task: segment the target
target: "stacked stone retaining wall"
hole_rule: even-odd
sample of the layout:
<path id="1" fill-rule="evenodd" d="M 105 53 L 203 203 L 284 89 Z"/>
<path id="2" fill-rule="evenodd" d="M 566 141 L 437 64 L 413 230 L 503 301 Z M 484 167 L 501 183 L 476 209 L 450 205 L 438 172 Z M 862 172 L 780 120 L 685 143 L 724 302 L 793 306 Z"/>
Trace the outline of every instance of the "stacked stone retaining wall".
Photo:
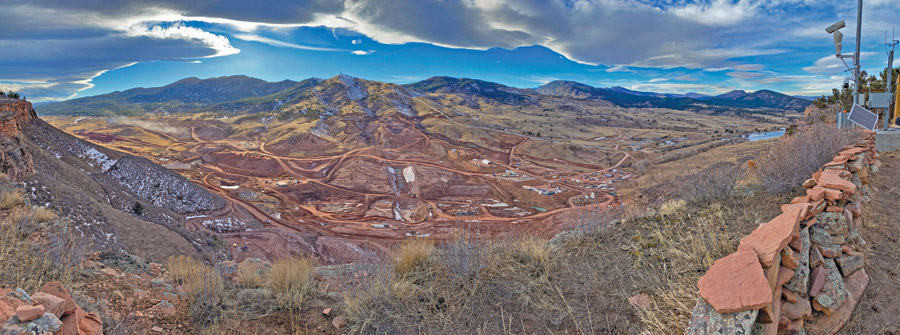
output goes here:
<path id="1" fill-rule="evenodd" d="M 736 252 L 715 261 L 698 283 L 700 296 L 685 334 L 834 334 L 848 321 L 870 280 L 864 268 L 866 255 L 862 251 L 866 243 L 858 233 L 863 203 L 869 200 L 869 175 L 876 172 L 881 165 L 875 146 L 875 132 L 868 132 L 860 143 L 847 147 L 802 185 L 807 193 L 782 206 L 782 214 L 768 222 L 761 224 L 750 234 L 742 238 Z"/>

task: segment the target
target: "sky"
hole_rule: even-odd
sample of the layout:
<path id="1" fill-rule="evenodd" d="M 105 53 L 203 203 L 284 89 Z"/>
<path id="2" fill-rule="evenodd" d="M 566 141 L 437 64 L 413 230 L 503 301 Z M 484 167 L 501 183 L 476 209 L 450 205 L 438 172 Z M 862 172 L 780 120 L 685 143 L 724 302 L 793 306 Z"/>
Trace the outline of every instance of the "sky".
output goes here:
<path id="1" fill-rule="evenodd" d="M 855 51 L 856 1 L 831 0 L 321 0 L 279 0 L 275 1 L 211 0 L 174 1 L 170 0 L 50 0 L 0 1 L 0 90 L 14 90 L 36 102 L 65 100 L 139 87 L 161 86 L 188 77 L 206 78 L 242 74 L 271 81 L 328 78 L 341 73 L 372 80 L 406 84 L 438 75 L 482 79 L 522 88 L 535 87 L 554 80 L 572 80 L 599 87 L 621 86 L 633 90 L 675 93 L 721 94 L 734 89 L 753 90 L 768 89 L 795 95 L 822 95 L 839 85 L 849 73 L 835 55 L 833 39 L 823 28 L 844 19 L 843 53 Z M 861 67 L 873 74 L 887 65 L 885 34 L 900 39 L 900 0 L 866 0 L 863 9 Z"/>

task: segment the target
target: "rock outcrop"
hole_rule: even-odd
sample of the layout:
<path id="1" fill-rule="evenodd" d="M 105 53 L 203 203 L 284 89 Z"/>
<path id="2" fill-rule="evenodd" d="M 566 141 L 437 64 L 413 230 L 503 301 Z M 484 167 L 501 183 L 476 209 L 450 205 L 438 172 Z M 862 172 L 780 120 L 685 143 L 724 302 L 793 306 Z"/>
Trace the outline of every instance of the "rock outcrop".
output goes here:
<path id="1" fill-rule="evenodd" d="M 62 284 L 58 282 L 51 282 L 46 284 L 31 297 L 21 289 L 11 290 L 0 289 L 0 335 L 29 334 L 81 335 L 103 335 L 102 321 L 96 312 L 87 313 L 77 305 Z"/>
<path id="2" fill-rule="evenodd" d="M 6 174 L 13 180 L 18 180 L 27 175 L 33 173 L 34 169 L 32 156 L 25 148 L 22 132 L 22 125 L 36 118 L 36 114 L 30 103 L 24 100 L 13 99 L 0 97 L 0 149 L 0 171 Z"/>
<path id="3" fill-rule="evenodd" d="M 701 298 L 694 310 L 687 334 L 823 334 L 835 334 L 847 322 L 868 284 L 868 276 L 864 268 L 865 256 L 861 249 L 866 243 L 858 233 L 862 204 L 868 200 L 869 175 L 878 171 L 880 164 L 879 155 L 875 150 L 874 133 L 870 131 L 860 143 L 845 148 L 830 162 L 803 184 L 807 195 L 793 199 L 790 204 L 782 206 L 782 214 L 770 221 L 762 224 L 749 235 L 742 238 L 737 252 L 716 261 L 698 282 Z"/>

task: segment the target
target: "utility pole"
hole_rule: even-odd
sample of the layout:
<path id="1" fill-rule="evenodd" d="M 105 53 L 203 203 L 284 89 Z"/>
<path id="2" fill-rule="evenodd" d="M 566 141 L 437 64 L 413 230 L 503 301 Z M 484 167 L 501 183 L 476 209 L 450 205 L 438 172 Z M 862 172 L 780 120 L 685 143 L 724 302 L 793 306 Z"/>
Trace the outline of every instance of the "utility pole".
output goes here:
<path id="1" fill-rule="evenodd" d="M 854 74 L 855 78 L 854 93 L 854 104 L 859 104 L 859 97 L 860 75 L 860 62 L 861 28 L 862 12 L 863 0 L 858 0 L 857 24 L 856 35 L 856 44 L 854 56 Z"/>

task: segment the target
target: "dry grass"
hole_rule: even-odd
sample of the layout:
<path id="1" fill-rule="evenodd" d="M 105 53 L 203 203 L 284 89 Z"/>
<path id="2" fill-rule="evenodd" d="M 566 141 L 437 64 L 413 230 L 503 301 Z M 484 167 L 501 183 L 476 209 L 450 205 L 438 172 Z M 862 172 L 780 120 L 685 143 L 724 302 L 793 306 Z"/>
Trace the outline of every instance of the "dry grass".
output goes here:
<path id="1" fill-rule="evenodd" d="M 9 210 L 18 206 L 24 204 L 24 200 L 23 193 L 19 190 L 5 190 L 0 193 L 0 209 Z"/>
<path id="2" fill-rule="evenodd" d="M 688 204 L 686 200 L 680 199 L 673 199 L 663 203 L 660 207 L 660 214 L 664 216 L 672 216 L 677 214 L 683 210 Z"/>
<path id="3" fill-rule="evenodd" d="M 854 131 L 841 131 L 822 123 L 818 123 L 798 132 L 794 135 L 782 139 L 771 147 L 769 151 L 765 153 L 759 158 L 757 166 L 753 171 L 764 189 L 773 192 L 782 192 L 797 188 L 824 164 L 832 160 L 842 147 L 858 142 L 861 134 Z"/>
<path id="4" fill-rule="evenodd" d="M 33 242 L 32 235 L 36 230 L 34 222 L 34 216 L 22 207 L 11 207 L 12 211 L 8 217 L 0 222 L 0 287 L 18 287 L 30 292 L 34 291 L 47 282 L 57 280 L 65 284 L 70 283 L 82 259 L 83 249 L 73 247 L 79 245 L 86 246 L 86 243 L 82 243 L 69 227 L 71 222 L 65 221 L 49 228 L 54 230 L 45 241 L 37 243 Z M 59 252 L 57 247 L 67 242 L 76 242 L 67 246 L 65 252 Z M 3 194 L 22 194 L 15 191 L 4 191 Z"/>
<path id="5" fill-rule="evenodd" d="M 47 208 L 43 207 L 39 207 L 31 211 L 33 219 L 36 223 L 45 223 L 55 219 L 58 217 L 55 212 Z"/>
<path id="6" fill-rule="evenodd" d="M 280 302 L 283 307 L 293 309 L 300 309 L 305 299 L 311 295 L 315 290 L 314 272 L 315 266 L 315 261 L 308 257 L 292 257 L 277 260 L 273 265 L 268 282 L 269 286 L 278 297 Z"/>
<path id="7" fill-rule="evenodd" d="M 184 287 L 185 293 L 184 299 L 188 308 L 188 316 L 192 322 L 202 325 L 215 324 L 219 319 L 221 314 L 225 296 L 225 287 L 223 279 L 217 270 L 192 257 L 181 255 L 170 257 L 167 262 L 167 266 L 170 275 L 173 280 Z"/>
<path id="8" fill-rule="evenodd" d="M 435 250 L 434 245 L 430 242 L 424 239 L 410 239 L 404 241 L 397 250 L 394 258 L 396 259 L 395 270 L 399 275 L 407 275 L 425 265 Z"/>
<path id="9" fill-rule="evenodd" d="M 675 186 L 675 194 L 690 203 L 708 203 L 715 201 L 724 199 L 730 196 L 739 178 L 744 174 L 744 170 L 738 165 L 730 162 L 717 162 L 695 173 L 687 175 Z"/>

